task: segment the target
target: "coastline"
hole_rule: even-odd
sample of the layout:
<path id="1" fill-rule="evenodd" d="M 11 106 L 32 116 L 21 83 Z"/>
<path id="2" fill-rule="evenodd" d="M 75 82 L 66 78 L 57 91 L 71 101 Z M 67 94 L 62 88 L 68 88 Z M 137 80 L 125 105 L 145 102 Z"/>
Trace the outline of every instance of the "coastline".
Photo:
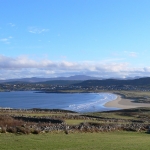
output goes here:
<path id="1" fill-rule="evenodd" d="M 144 103 L 136 103 L 131 101 L 133 100 L 129 99 L 125 99 L 121 97 L 121 96 L 116 94 L 117 98 L 114 100 L 108 102 L 103 105 L 108 108 L 111 107 L 113 107 L 123 109 L 135 108 L 142 107 L 150 107 L 150 104 Z"/>

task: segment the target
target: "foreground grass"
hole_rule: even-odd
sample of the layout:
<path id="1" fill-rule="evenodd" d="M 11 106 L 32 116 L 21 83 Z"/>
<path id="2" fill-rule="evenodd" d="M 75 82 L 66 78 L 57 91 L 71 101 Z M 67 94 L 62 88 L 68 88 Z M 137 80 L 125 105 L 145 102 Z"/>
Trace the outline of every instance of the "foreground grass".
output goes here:
<path id="1" fill-rule="evenodd" d="M 67 135 L 63 133 L 52 133 L 35 135 L 31 134 L 32 135 L 25 135 L 5 134 L 0 134 L 0 149 L 3 150 L 10 150 L 8 149 L 15 150 L 85 150 L 92 150 L 90 149 L 97 150 L 127 150 L 135 150 L 133 149 L 140 150 L 145 150 L 149 149 L 150 145 L 149 138 L 150 140 L 150 136 L 149 134 L 133 132 L 112 132 L 108 133 L 76 133 L 72 134 L 72 133 Z"/>

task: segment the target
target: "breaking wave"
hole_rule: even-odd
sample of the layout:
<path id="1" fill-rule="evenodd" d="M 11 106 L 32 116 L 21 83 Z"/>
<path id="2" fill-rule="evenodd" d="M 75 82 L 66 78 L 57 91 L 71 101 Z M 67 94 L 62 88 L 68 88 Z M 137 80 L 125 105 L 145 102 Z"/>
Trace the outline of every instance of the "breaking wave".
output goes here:
<path id="1" fill-rule="evenodd" d="M 72 104 L 67 107 L 68 108 L 63 108 L 65 109 L 74 111 L 79 112 L 87 112 L 102 111 L 113 110 L 117 108 L 108 108 L 104 106 L 104 104 L 117 98 L 117 96 L 113 94 L 105 93 L 99 93 L 101 94 L 97 94 L 96 98 L 87 102 L 76 104 Z"/>

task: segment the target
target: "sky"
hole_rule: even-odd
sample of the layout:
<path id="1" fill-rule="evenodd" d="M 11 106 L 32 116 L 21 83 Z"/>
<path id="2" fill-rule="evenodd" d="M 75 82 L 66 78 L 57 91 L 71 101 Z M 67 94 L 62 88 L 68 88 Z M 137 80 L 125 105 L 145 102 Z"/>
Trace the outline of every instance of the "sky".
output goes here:
<path id="1" fill-rule="evenodd" d="M 66 77 L 76 75 L 85 75 L 106 78 L 123 78 L 139 76 L 141 77 L 150 76 L 150 8 L 149 10 L 150 0 L 0 0 L 0 75 L 0 79 L 27 78 L 32 77 L 41 77 L 48 78 L 61 76 Z"/>

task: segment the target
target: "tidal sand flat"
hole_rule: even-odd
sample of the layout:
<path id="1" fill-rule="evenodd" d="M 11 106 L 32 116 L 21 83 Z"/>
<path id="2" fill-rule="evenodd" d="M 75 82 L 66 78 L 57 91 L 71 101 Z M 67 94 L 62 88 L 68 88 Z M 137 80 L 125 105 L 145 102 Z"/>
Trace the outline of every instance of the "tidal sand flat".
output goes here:
<path id="1" fill-rule="evenodd" d="M 126 99 L 123 98 L 119 95 L 116 96 L 118 97 L 114 100 L 107 102 L 104 106 L 109 108 L 110 106 L 110 108 L 113 107 L 123 109 L 135 108 L 140 107 L 150 107 L 150 104 L 144 103 L 136 103 L 132 101 L 134 100 Z"/>

